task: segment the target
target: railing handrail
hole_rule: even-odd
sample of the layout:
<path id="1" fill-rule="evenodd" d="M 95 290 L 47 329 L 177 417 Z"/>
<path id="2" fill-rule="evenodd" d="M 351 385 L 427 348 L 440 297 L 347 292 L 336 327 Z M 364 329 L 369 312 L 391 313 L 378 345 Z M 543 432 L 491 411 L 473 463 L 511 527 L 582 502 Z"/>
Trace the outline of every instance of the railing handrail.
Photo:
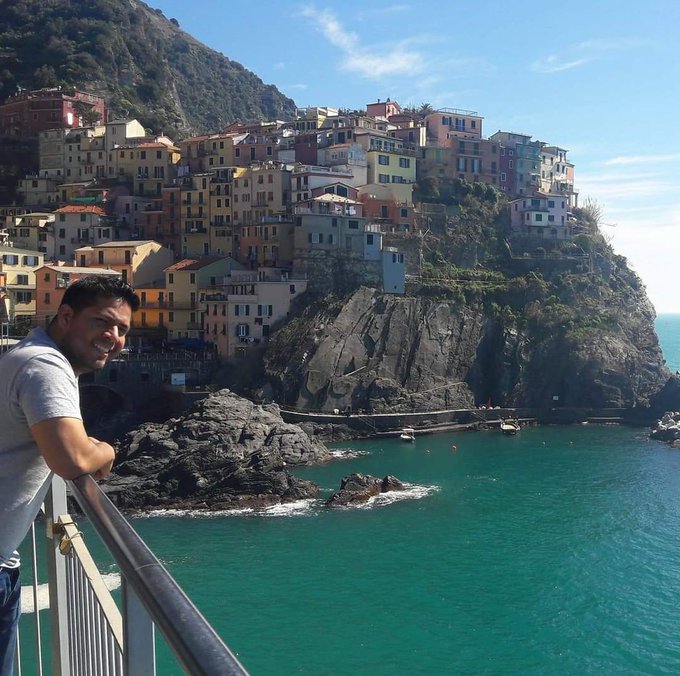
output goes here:
<path id="1" fill-rule="evenodd" d="M 79 505 L 113 556 L 123 576 L 136 593 L 182 666 L 188 673 L 211 675 L 242 675 L 247 673 L 241 664 L 156 557 L 106 495 L 88 474 L 68 482 Z"/>

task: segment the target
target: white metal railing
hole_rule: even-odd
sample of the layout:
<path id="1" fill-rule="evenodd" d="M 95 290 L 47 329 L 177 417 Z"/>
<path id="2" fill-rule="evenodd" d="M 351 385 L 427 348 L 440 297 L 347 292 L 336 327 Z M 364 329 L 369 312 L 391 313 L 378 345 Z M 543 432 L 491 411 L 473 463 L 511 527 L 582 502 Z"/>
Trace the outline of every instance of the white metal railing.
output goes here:
<path id="1" fill-rule="evenodd" d="M 83 476 L 68 483 L 75 498 L 117 563 L 121 573 L 122 595 L 122 611 L 118 607 L 104 582 L 77 526 L 67 512 L 66 484 L 56 476 L 44 505 L 47 551 L 51 669 L 46 670 L 56 676 L 152 676 L 156 674 L 155 625 L 185 671 L 191 674 L 242 675 L 247 673 L 234 656 L 91 477 Z M 38 560 L 34 524 L 30 540 L 33 566 L 33 594 L 36 643 L 34 656 L 29 656 L 20 635 L 17 645 L 16 674 L 22 676 L 22 668 L 32 657 L 37 665 L 32 673 L 42 675 L 45 668 L 41 635 Z"/>

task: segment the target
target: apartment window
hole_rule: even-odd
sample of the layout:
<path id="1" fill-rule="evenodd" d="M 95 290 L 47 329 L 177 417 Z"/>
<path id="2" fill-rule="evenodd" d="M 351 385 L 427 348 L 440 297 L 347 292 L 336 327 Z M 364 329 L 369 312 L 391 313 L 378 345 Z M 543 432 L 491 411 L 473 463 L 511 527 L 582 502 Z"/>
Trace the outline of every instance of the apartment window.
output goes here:
<path id="1" fill-rule="evenodd" d="M 378 175 L 379 183 L 388 183 L 390 182 L 390 178 L 389 175 L 384 174 L 380 174 Z"/>
<path id="2" fill-rule="evenodd" d="M 538 222 L 542 222 L 543 218 L 543 215 L 541 214 L 535 214 L 535 221 Z"/>
<path id="3" fill-rule="evenodd" d="M 366 244 L 370 246 L 374 244 L 374 235 L 372 234 L 367 234 L 366 239 Z"/>
<path id="4" fill-rule="evenodd" d="M 323 243 L 323 233 L 312 232 L 308 234 L 308 242 L 312 244 L 318 244 Z"/>
<path id="5" fill-rule="evenodd" d="M 169 273 L 168 276 L 168 282 L 169 284 L 173 284 L 174 282 L 174 273 Z"/>
<path id="6" fill-rule="evenodd" d="M 509 168 L 512 169 L 514 165 L 513 160 L 509 160 Z"/>
<path id="7" fill-rule="evenodd" d="M 4 263 L 10 265 L 17 265 L 19 261 L 19 257 L 16 255 L 6 254 L 2 256 L 3 262 Z"/>
<path id="8" fill-rule="evenodd" d="M 351 229 L 358 229 L 359 225 L 359 221 L 355 220 L 349 220 L 348 223 L 348 227 Z"/>
<path id="9" fill-rule="evenodd" d="M 250 312 L 250 306 L 247 304 L 236 304 L 234 308 L 234 312 L 235 316 L 249 316 Z"/>
<path id="10" fill-rule="evenodd" d="M 247 337 L 249 334 L 249 326 L 246 324 L 238 324 L 236 328 L 236 333 L 237 337 L 242 337 L 240 338 Z"/>
<path id="11" fill-rule="evenodd" d="M 378 161 L 380 165 L 388 166 L 390 162 L 390 160 L 389 156 L 385 155 L 379 155 L 378 157 Z"/>
<path id="12" fill-rule="evenodd" d="M 32 302 L 32 292 L 28 291 L 16 291 L 16 302 L 19 304 L 26 304 Z"/>
<path id="13" fill-rule="evenodd" d="M 273 305 L 258 305 L 258 316 L 272 317 L 273 313 Z"/>
<path id="14" fill-rule="evenodd" d="M 196 280 L 196 274 L 194 273 L 190 273 L 190 282 L 191 284 L 195 284 Z"/>
<path id="15" fill-rule="evenodd" d="M 553 200 L 548 200 L 548 207 L 550 208 L 554 208 L 555 206 L 555 201 Z"/>
<path id="16" fill-rule="evenodd" d="M 44 303 L 46 304 L 50 304 L 50 293 L 48 292 L 47 291 L 44 295 Z"/>
<path id="17" fill-rule="evenodd" d="M 548 215 L 548 222 L 554 222 L 555 220 L 555 216 L 553 215 Z"/>
<path id="18" fill-rule="evenodd" d="M 507 176 L 505 172 L 501 172 L 500 176 L 500 180 L 502 181 L 506 181 L 507 180 Z"/>
<path id="19" fill-rule="evenodd" d="M 16 278 L 16 283 L 20 285 L 28 285 L 29 281 L 29 278 L 27 274 L 18 274 Z"/>
<path id="20" fill-rule="evenodd" d="M 399 161 L 399 166 L 402 168 L 410 168 L 410 159 L 408 158 L 400 158 Z"/>
<path id="21" fill-rule="evenodd" d="M 33 266 L 39 265 L 38 264 L 39 260 L 37 256 L 25 256 L 23 257 L 24 265 Z"/>
<path id="22" fill-rule="evenodd" d="M 174 311 L 173 313 L 172 311 L 168 313 L 168 319 L 170 323 L 173 323 L 175 318 L 174 317 Z"/>

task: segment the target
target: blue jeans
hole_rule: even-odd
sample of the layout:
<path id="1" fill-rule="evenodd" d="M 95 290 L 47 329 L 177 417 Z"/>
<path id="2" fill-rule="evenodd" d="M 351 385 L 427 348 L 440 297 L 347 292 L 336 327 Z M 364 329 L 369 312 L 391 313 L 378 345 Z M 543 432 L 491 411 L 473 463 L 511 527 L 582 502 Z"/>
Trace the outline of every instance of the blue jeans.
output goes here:
<path id="1" fill-rule="evenodd" d="M 0 566 L 0 676 L 12 676 L 14 664 L 17 632 L 17 627 L 19 620 L 20 612 L 21 590 L 19 568 L 9 569 Z"/>

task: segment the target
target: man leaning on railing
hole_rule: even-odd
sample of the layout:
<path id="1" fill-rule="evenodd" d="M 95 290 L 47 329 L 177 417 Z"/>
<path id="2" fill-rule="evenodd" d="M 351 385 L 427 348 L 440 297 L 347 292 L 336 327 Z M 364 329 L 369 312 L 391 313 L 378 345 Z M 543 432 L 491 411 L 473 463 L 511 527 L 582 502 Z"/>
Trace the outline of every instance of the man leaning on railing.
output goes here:
<path id="1" fill-rule="evenodd" d="M 0 359 L 0 676 L 12 675 L 20 606 L 19 557 L 17 550 L 36 516 L 48 490 L 53 472 L 68 480 L 87 473 L 99 478 L 109 473 L 114 459 L 114 450 L 109 444 L 88 436 L 83 425 L 79 404 L 78 375 L 102 368 L 122 351 L 131 323 L 132 313 L 139 308 L 139 300 L 133 289 L 118 278 L 106 277 L 85 277 L 69 286 L 55 316 L 46 330 L 38 327 Z"/>

